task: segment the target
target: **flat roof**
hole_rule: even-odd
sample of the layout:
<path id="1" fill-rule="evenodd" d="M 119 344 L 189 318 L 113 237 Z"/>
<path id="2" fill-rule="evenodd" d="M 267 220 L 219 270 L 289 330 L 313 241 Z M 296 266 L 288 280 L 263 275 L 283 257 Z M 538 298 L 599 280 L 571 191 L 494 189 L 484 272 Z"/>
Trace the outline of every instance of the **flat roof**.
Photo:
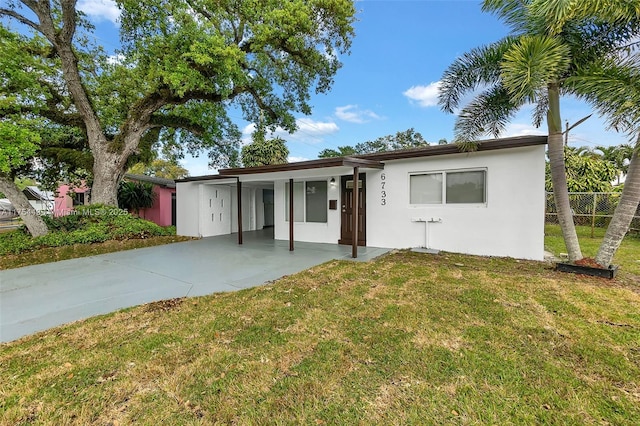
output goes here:
<path id="1" fill-rule="evenodd" d="M 412 149 L 382 152 L 369 154 L 362 154 L 344 157 L 336 157 L 274 165 L 270 165 L 255 167 L 219 169 L 219 174 L 191 177 L 176 180 L 176 182 L 187 182 L 209 180 L 227 179 L 246 175 L 298 171 L 303 170 L 354 167 L 359 167 L 363 169 L 383 169 L 385 161 L 464 153 L 457 144 L 433 145 Z M 519 136 L 506 138 L 478 141 L 477 151 L 486 151 L 542 145 L 547 144 L 547 136 Z"/>
<path id="2" fill-rule="evenodd" d="M 133 180 L 137 181 L 146 182 L 169 188 L 175 188 L 175 181 L 172 179 L 161 178 L 153 176 L 144 175 L 127 173 L 124 176 L 125 179 Z"/>

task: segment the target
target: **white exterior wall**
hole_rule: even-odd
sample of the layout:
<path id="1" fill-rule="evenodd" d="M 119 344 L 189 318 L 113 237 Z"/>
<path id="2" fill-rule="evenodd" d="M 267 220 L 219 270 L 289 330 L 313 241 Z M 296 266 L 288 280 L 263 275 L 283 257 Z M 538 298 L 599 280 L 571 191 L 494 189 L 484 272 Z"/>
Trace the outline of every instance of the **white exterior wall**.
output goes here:
<path id="1" fill-rule="evenodd" d="M 452 252 L 542 260 L 544 253 L 544 160 L 545 145 L 529 147 L 391 161 L 386 162 L 384 170 L 367 172 L 367 246 L 395 248 L 425 247 Z M 413 206 L 409 205 L 409 174 L 416 172 L 456 171 L 466 169 L 486 169 L 486 185 L 487 203 L 479 205 L 458 205 L 452 204 Z M 381 173 L 385 173 L 385 205 L 382 205 Z M 416 218 L 442 220 L 436 223 L 414 222 Z"/>
<path id="2" fill-rule="evenodd" d="M 207 237 L 238 232 L 237 207 L 237 187 L 234 185 L 218 183 L 214 181 L 197 181 L 193 182 L 176 182 L 177 198 L 176 225 L 177 235 L 200 237 Z M 243 185 L 242 191 L 243 231 L 248 231 L 260 229 L 264 226 L 264 210 L 261 189 Z"/>
<path id="3" fill-rule="evenodd" d="M 243 184 L 242 191 L 242 227 L 243 231 L 249 231 L 256 230 L 256 188 L 248 187 Z M 231 232 L 234 233 L 238 232 L 237 186 L 231 187 L 231 216 L 232 222 Z"/>
<path id="4" fill-rule="evenodd" d="M 199 186 L 199 182 L 176 182 L 176 189 L 177 197 L 176 204 L 176 227 L 177 235 L 199 237 L 199 211 L 200 207 Z"/>
<path id="5" fill-rule="evenodd" d="M 299 241 L 336 244 L 340 236 L 340 222 L 341 218 L 340 201 L 340 176 L 334 176 L 336 180 L 336 184 L 332 186 L 329 182 L 332 177 L 312 178 L 306 179 L 310 181 L 316 181 L 327 180 L 327 200 L 326 207 L 328 212 L 327 217 L 327 223 L 314 223 L 294 222 L 294 240 Z M 287 180 L 279 180 L 274 182 L 274 238 L 280 240 L 289 240 L 289 222 L 285 220 L 286 208 L 285 199 L 285 191 Z M 336 199 L 338 204 L 338 210 L 328 210 L 329 200 Z M 297 183 L 301 179 L 295 179 Z"/>
<path id="6" fill-rule="evenodd" d="M 545 145 L 387 161 L 384 170 L 370 170 L 366 172 L 366 242 L 368 246 L 390 248 L 425 247 L 453 252 L 542 260 L 544 253 L 544 177 Z M 486 169 L 486 204 L 446 204 L 412 206 L 409 202 L 409 177 L 412 173 Z M 299 241 L 336 244 L 340 238 L 341 214 L 340 174 L 328 175 L 332 171 L 321 169 L 325 176 L 317 177 L 319 169 L 297 172 L 295 182 L 327 180 L 327 223 L 294 222 L 294 240 Z M 177 231 L 179 235 L 202 236 L 202 219 L 205 190 L 202 186 L 224 186 L 229 189 L 231 232 L 237 232 L 237 192 L 234 183 L 198 182 L 177 182 Z M 253 188 L 248 175 L 243 187 L 243 230 L 261 229 L 265 223 L 261 184 Z M 274 179 L 273 183 L 274 195 L 274 238 L 280 240 L 289 240 L 289 222 L 285 220 L 285 185 L 289 179 Z M 328 210 L 329 200 L 337 200 L 337 210 Z M 383 190 L 381 177 L 384 172 L 386 185 Z M 336 180 L 335 186 L 329 183 L 332 177 Z M 415 219 L 436 220 L 431 223 Z M 316 176 L 304 178 L 305 173 Z M 385 200 L 382 206 L 383 191 Z"/>

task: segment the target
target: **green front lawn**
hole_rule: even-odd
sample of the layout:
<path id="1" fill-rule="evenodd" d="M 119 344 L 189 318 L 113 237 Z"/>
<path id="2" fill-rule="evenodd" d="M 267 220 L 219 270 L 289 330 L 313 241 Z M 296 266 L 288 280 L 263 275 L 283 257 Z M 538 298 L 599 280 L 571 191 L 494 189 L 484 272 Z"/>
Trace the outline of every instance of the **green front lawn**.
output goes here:
<path id="1" fill-rule="evenodd" d="M 555 272 L 546 263 L 448 254 L 430 255 L 401 251 L 364 264 L 336 260 L 257 288 L 231 293 L 154 303 L 50 330 L 0 347 L 0 416 L 2 424 L 164 424 L 306 424 L 317 425 L 368 424 L 597 424 L 640 425 L 640 286 L 626 274 L 613 281 Z"/>

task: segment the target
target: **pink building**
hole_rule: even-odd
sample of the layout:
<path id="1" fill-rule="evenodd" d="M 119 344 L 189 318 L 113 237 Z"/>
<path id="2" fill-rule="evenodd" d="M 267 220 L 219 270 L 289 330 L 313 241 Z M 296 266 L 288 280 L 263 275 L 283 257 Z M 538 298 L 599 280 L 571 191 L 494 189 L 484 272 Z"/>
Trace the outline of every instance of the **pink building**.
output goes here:
<path id="1" fill-rule="evenodd" d="M 55 192 L 54 206 L 54 210 L 53 212 L 54 216 L 61 216 L 68 215 L 71 210 L 73 210 L 74 206 L 88 204 L 89 200 L 90 189 L 84 185 L 77 187 L 72 187 L 68 184 L 61 184 Z"/>
<path id="2" fill-rule="evenodd" d="M 129 174 L 125 174 L 124 179 L 130 181 L 145 182 L 153 184 L 153 189 L 156 194 L 156 198 L 154 204 L 151 208 L 141 209 L 139 213 L 140 217 L 153 222 L 161 226 L 175 226 L 176 222 L 176 188 L 174 180 L 143 175 Z M 80 205 L 88 204 L 90 200 L 90 188 L 83 186 L 71 188 L 69 184 L 63 184 L 57 189 L 54 205 L 54 216 L 60 216 L 68 214 L 75 206 Z"/>
<path id="3" fill-rule="evenodd" d="M 130 181 L 145 182 L 153 184 L 153 188 L 156 195 L 153 207 L 145 209 L 141 209 L 139 213 L 140 217 L 153 222 L 161 226 L 175 226 L 176 222 L 176 186 L 174 180 L 143 175 L 131 174 L 125 174 L 124 179 Z"/>

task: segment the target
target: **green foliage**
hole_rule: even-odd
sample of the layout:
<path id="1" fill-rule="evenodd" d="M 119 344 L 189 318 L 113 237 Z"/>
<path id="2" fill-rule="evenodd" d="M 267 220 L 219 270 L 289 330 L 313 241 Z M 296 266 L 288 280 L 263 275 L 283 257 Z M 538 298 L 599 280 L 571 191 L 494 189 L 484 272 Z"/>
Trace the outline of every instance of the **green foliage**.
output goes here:
<path id="1" fill-rule="evenodd" d="M 168 160 L 160 158 L 156 158 L 147 164 L 141 162 L 133 165 L 128 171 L 128 173 L 151 176 L 168 179 L 179 179 L 187 177 L 189 174 L 188 170 L 181 166 L 176 159 L 170 159 Z"/>
<path id="2" fill-rule="evenodd" d="M 25 127 L 23 121 L 25 120 L 12 120 L 0 118 L 0 173 L 9 175 L 16 169 L 27 164 L 28 160 L 36 153 L 39 147 L 40 138 L 38 134 Z"/>
<path id="3" fill-rule="evenodd" d="M 137 212 L 141 209 L 152 207 L 156 198 L 156 194 L 153 188 L 153 184 L 147 182 L 125 181 L 121 181 L 118 191 L 118 203 L 121 208 Z"/>
<path id="4" fill-rule="evenodd" d="M 154 236 L 160 236 L 175 235 L 175 227 L 162 227 L 154 223 L 132 216 L 123 210 L 112 207 L 99 205 L 91 205 L 87 206 L 78 206 L 72 215 L 44 219 L 51 231 L 47 235 L 35 238 L 30 237 L 24 228 L 16 231 L 0 234 L 0 255 L 9 254 L 18 254 L 46 247 L 57 247 L 78 244 L 87 244 L 103 242 L 109 240 L 122 240 L 148 238 Z"/>
<path id="5" fill-rule="evenodd" d="M 266 139 L 259 137 L 255 137 L 253 142 L 242 147 L 241 154 L 242 163 L 246 167 L 254 167 L 266 165 L 287 164 L 288 160 L 289 151 L 284 140 L 278 137 L 271 139 Z"/>
<path id="6" fill-rule="evenodd" d="M 612 183 L 618 175 L 618 170 L 615 164 L 588 150 L 567 147 L 565 150 L 565 164 L 567 179 L 567 184 L 569 192 L 610 192 L 614 189 Z M 549 163 L 547 163 L 545 185 L 547 191 L 552 192 L 552 183 Z"/>
<path id="7" fill-rule="evenodd" d="M 324 158 L 343 157 L 358 154 L 355 148 L 351 146 L 339 146 L 336 150 L 327 148 L 322 150 L 318 155 L 318 158 Z"/>
<path id="8" fill-rule="evenodd" d="M 374 140 L 361 143 L 358 143 L 355 147 L 355 151 L 360 154 L 400 150 L 428 146 L 429 144 L 418 131 L 417 133 L 413 128 L 406 129 L 408 130 L 398 132 L 394 135 L 387 135 Z"/>
<path id="9" fill-rule="evenodd" d="M 356 144 L 356 147 L 346 146 L 338 147 L 338 150 L 326 149 L 320 152 L 318 156 L 320 158 L 340 157 L 344 156 L 365 154 L 423 147 L 430 145 L 420 133 L 415 131 L 412 127 L 404 131 L 400 131 L 395 134 L 380 137 L 372 141 L 368 141 Z"/>

